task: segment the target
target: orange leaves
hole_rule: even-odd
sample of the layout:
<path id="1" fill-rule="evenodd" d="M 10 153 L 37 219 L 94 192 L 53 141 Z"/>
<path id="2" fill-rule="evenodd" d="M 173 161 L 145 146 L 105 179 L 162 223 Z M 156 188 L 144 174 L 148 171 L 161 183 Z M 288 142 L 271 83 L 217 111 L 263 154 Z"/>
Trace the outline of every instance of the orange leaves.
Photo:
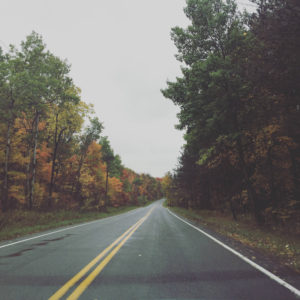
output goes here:
<path id="1" fill-rule="evenodd" d="M 39 175 L 41 178 L 43 180 L 48 183 L 50 181 L 51 171 L 51 165 L 52 167 L 51 158 L 51 149 L 48 148 L 46 144 L 47 143 L 43 143 L 40 148 L 37 149 L 37 157 L 38 165 Z"/>
<path id="2" fill-rule="evenodd" d="M 75 200 L 77 195 L 82 199 L 82 203 L 88 207 L 100 207 L 105 205 L 106 164 L 103 159 L 101 151 L 101 146 L 95 141 L 91 142 L 88 147 L 84 156 L 80 151 L 80 145 L 78 140 L 70 138 L 68 131 L 62 131 L 61 139 L 64 133 L 70 140 L 69 144 L 61 142 L 56 149 L 54 143 L 58 138 L 58 132 L 55 140 L 55 127 L 49 123 L 56 121 L 54 116 L 50 110 L 47 121 L 43 120 L 39 123 L 39 134 L 36 154 L 37 158 L 36 181 L 34 186 L 35 192 L 33 205 L 38 208 L 45 206 L 49 197 L 49 187 L 52 178 L 53 186 L 51 195 L 53 205 L 60 206 L 67 206 L 78 205 L 77 199 L 75 203 Z M 12 137 L 10 157 L 9 163 L 14 167 L 8 172 L 10 183 L 9 192 L 10 202 L 19 205 L 27 205 L 26 195 L 28 195 L 28 187 L 31 181 L 32 172 L 31 174 L 32 138 L 32 120 L 25 119 L 25 115 L 15 121 L 14 135 Z M 149 177 L 140 175 L 129 169 L 123 167 L 120 179 L 112 176 L 108 178 L 108 193 L 109 203 L 114 206 L 125 205 L 131 203 L 137 203 L 138 197 L 142 196 L 146 199 L 152 199 Z M 0 163 L 5 159 L 5 137 L 6 125 L 0 123 Z M 54 168 L 52 173 L 54 154 L 56 150 L 55 163 Z M 151 178 L 160 184 L 160 179 Z M 81 163 L 80 175 L 78 178 L 78 171 Z"/>
<path id="3" fill-rule="evenodd" d="M 146 182 L 143 188 L 135 184 L 136 179 L 141 176 L 128 169 L 122 173 L 123 167 L 120 155 L 114 155 L 107 137 L 101 137 L 103 125 L 94 114 L 93 106 L 81 101 L 80 89 L 73 84 L 73 80 L 69 76 L 70 69 L 68 64 L 52 54 L 48 51 L 42 51 L 45 46 L 40 35 L 33 33 L 24 42 L 27 46 L 21 52 L 14 47 L 7 54 L 1 53 L 1 76 L 0 127 L 0 164 L 2 168 L 0 179 L 2 193 L 0 197 L 0 209 L 5 210 L 21 204 L 27 204 L 28 208 L 41 207 L 50 208 L 56 205 L 61 207 L 67 205 L 71 206 L 75 203 L 80 206 L 95 207 L 108 204 L 106 178 L 110 177 L 108 182 L 111 201 L 124 204 L 130 202 L 133 197 L 137 197 L 139 193 L 149 193 Z M 37 59 L 28 59 L 34 52 Z M 41 76 L 41 69 L 45 77 Z M 90 124 L 85 124 L 88 119 Z"/>
<path id="4" fill-rule="evenodd" d="M 100 167 L 100 168 L 102 167 L 103 169 L 103 164 L 101 152 L 101 146 L 95 142 L 92 142 L 88 149 L 87 155 L 85 163 L 94 171 L 92 172 L 96 172 L 96 169 Z"/>
<path id="5" fill-rule="evenodd" d="M 9 190 L 9 194 L 12 199 L 14 199 L 14 201 L 18 203 L 25 204 L 25 199 L 23 186 L 17 183 L 19 182 L 17 180 L 16 184 L 10 186 Z"/>
<path id="6" fill-rule="evenodd" d="M 50 160 L 51 156 L 50 149 L 48 148 L 47 147 L 46 143 L 43 143 L 41 146 L 41 148 L 37 149 L 37 157 L 38 157 L 40 161 L 45 162 Z"/>
<path id="7" fill-rule="evenodd" d="M 115 206 L 124 204 L 123 201 L 122 195 L 123 189 L 123 184 L 118 178 L 112 177 L 113 178 L 109 178 L 108 185 L 109 183 L 109 190 L 108 194 L 110 198 L 111 202 L 111 204 Z"/>
<path id="8" fill-rule="evenodd" d="M 113 178 L 109 178 L 109 184 L 111 189 L 116 193 L 121 193 L 123 190 L 123 184 L 118 178 L 112 177 Z"/>
<path id="9" fill-rule="evenodd" d="M 95 142 L 92 142 L 88 148 L 87 155 L 82 167 L 80 179 L 81 189 L 82 196 L 87 199 L 89 199 L 95 202 L 95 204 L 99 202 L 104 192 L 105 188 L 105 178 L 104 165 L 102 160 L 101 151 L 101 146 Z"/>
<path id="10" fill-rule="evenodd" d="M 132 170 L 125 168 L 123 170 L 123 175 L 121 176 L 121 180 L 123 181 L 127 180 L 130 184 L 132 184 L 136 177 L 135 171 L 134 173 Z"/>

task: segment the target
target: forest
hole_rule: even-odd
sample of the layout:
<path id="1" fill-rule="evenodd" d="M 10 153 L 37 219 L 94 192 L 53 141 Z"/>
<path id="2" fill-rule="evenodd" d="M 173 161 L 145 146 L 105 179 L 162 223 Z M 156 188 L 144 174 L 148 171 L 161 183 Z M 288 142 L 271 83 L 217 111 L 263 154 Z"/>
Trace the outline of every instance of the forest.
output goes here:
<path id="1" fill-rule="evenodd" d="M 48 50 L 41 36 L 33 31 L 18 47 L 11 45 L 9 50 L 5 52 L 0 47 L 0 182 L 1 188 L 0 211 L 5 212 L 15 209 L 26 210 L 85 209 L 105 211 L 108 206 L 142 205 L 149 201 L 158 199 L 162 197 L 162 191 L 161 180 L 146 174 L 138 174 L 132 170 L 123 166 L 120 156 L 114 153 L 107 136 L 103 136 L 104 125 L 95 114 L 93 107 L 82 100 L 80 88 L 75 85 L 70 75 L 70 66 L 68 62 L 57 57 Z"/>
<path id="2" fill-rule="evenodd" d="M 173 27 L 170 35 L 178 50 L 176 57 L 181 64 L 182 75 L 172 82 L 168 81 L 167 87 L 162 90 L 163 95 L 179 107 L 177 130 L 184 130 L 185 143 L 176 168 L 163 179 L 169 205 L 206 210 L 227 211 L 236 219 L 245 215 L 251 216 L 259 225 L 276 224 L 293 224 L 294 231 L 300 228 L 300 53 L 300 0 L 251 0 L 258 7 L 255 13 L 239 12 L 235 0 L 187 0 L 184 11 L 191 24 L 187 28 Z"/>

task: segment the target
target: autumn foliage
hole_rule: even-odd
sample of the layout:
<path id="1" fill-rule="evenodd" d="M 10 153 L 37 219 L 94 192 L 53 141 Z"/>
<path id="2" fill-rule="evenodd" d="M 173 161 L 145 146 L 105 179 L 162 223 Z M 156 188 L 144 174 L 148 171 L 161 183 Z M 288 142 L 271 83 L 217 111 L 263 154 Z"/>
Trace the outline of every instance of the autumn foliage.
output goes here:
<path id="1" fill-rule="evenodd" d="M 207 0 L 188 0 L 185 12 L 192 25 L 185 29 L 177 27 L 172 29 L 172 37 L 178 49 L 177 59 L 185 64 L 182 68 L 182 77 L 173 82 L 168 82 L 167 88 L 162 91 L 165 97 L 170 99 L 180 108 L 178 129 L 186 130 L 185 138 L 186 142 L 176 170 L 165 177 L 163 182 L 170 204 L 201 209 L 229 210 L 235 219 L 240 215 L 253 215 L 259 224 L 284 224 L 288 222 L 300 228 L 300 108 L 299 104 L 300 90 L 300 2 L 295 0 L 281 0 L 251 1 L 257 3 L 257 13 L 251 14 L 238 12 L 235 1 Z"/>
<path id="2" fill-rule="evenodd" d="M 114 154 L 107 137 L 102 137 L 103 124 L 94 115 L 93 108 L 81 100 L 80 89 L 75 86 L 69 74 L 70 70 L 69 65 L 48 51 L 40 36 L 33 32 L 21 45 L 20 49 L 12 46 L 9 52 L 4 54 L 0 47 L 0 183 L 1 187 L 0 210 L 5 211 L 16 208 L 41 209 L 70 208 L 96 209 L 105 210 L 107 206 L 116 206 L 132 204 L 137 205 L 142 204 L 146 201 L 159 199 L 162 195 L 160 181 L 144 174 L 138 174 L 122 165 L 120 157 Z"/>

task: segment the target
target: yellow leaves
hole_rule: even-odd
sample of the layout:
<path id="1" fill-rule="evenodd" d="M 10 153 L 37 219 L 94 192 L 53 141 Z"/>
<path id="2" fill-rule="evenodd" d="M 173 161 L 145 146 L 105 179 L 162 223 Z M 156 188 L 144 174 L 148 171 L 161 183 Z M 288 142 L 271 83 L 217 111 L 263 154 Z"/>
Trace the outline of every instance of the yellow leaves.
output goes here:
<path id="1" fill-rule="evenodd" d="M 39 131 L 43 131 L 46 127 L 47 125 L 45 121 L 40 121 L 38 125 L 38 127 Z"/>
<path id="2" fill-rule="evenodd" d="M 109 186 L 113 192 L 114 193 L 121 193 L 123 189 L 122 190 L 123 184 L 118 178 L 114 177 L 110 177 L 108 183 L 109 181 Z"/>
<path id="3" fill-rule="evenodd" d="M 273 208 L 274 207 L 269 207 L 265 209 L 265 213 L 269 213 L 272 212 Z"/>
<path id="4" fill-rule="evenodd" d="M 251 161 L 264 157 L 264 159 L 268 155 L 270 148 L 272 148 L 275 143 L 276 135 L 280 131 L 280 127 L 279 124 L 271 124 L 262 128 L 258 131 L 253 133 L 252 135 L 253 135 L 251 139 L 253 140 L 254 152 L 251 157 Z"/>
<path id="5" fill-rule="evenodd" d="M 58 135 L 62 130 L 65 132 L 75 133 L 80 131 L 84 122 L 85 117 L 92 112 L 92 107 L 84 102 L 79 102 L 79 104 L 75 104 L 72 102 L 65 102 L 63 106 L 58 106 L 53 103 L 50 108 L 48 112 L 47 125 L 47 130 L 50 134 L 52 138 L 54 138 L 54 134 L 57 129 Z"/>
<path id="6" fill-rule="evenodd" d="M 282 143 L 286 145 L 287 146 L 291 147 L 295 147 L 296 145 L 296 144 L 291 137 L 287 136 L 280 136 L 275 139 L 280 143 Z"/>
<path id="7" fill-rule="evenodd" d="M 268 136 L 269 137 L 273 134 L 279 131 L 281 127 L 280 126 L 279 124 L 271 124 L 263 128 L 264 134 Z"/>
<path id="8" fill-rule="evenodd" d="M 9 189 L 9 193 L 10 197 L 15 199 L 18 202 L 22 204 L 26 203 L 25 202 L 24 189 L 22 185 L 21 186 L 17 180 L 14 185 L 11 185 Z"/>
<path id="9" fill-rule="evenodd" d="M 40 148 L 37 149 L 37 157 L 44 162 L 49 161 L 49 160 L 51 156 L 50 150 L 47 146 L 46 143 L 43 143 Z"/>
<path id="10" fill-rule="evenodd" d="M 108 181 L 109 185 L 109 195 L 112 203 L 115 204 L 120 204 L 120 203 L 122 200 L 121 194 L 123 191 L 123 183 L 117 178 L 113 177 L 108 179 L 110 180 Z"/>
<path id="11" fill-rule="evenodd" d="M 99 197 L 99 195 L 103 195 L 105 187 L 105 172 L 103 163 L 101 159 L 101 146 L 95 142 L 92 142 L 89 146 L 86 158 L 83 164 L 81 171 L 80 181 L 81 185 L 81 191 L 84 198 L 97 200 Z M 77 157 L 72 157 L 72 161 L 76 162 L 76 159 L 80 159 Z"/>
<path id="12" fill-rule="evenodd" d="M 292 200 L 288 202 L 288 206 L 291 207 L 295 206 L 300 204 L 300 201 L 298 200 Z"/>
<path id="13" fill-rule="evenodd" d="M 8 175 L 11 181 L 16 182 L 14 183 L 19 182 L 25 180 L 26 177 L 24 173 L 19 171 L 15 171 L 13 170 L 8 172 Z"/>
<path id="14" fill-rule="evenodd" d="M 44 184 L 37 182 L 35 184 L 35 189 L 34 206 L 38 208 L 42 207 L 44 204 L 44 200 L 47 196 L 47 186 L 44 185 Z"/>

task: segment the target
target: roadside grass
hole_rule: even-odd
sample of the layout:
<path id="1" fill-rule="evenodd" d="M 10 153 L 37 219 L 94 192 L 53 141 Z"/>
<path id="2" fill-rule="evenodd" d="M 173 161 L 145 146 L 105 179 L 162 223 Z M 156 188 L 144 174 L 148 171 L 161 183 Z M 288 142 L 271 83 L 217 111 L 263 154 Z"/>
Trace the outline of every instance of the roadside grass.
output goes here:
<path id="1" fill-rule="evenodd" d="M 231 215 L 214 211 L 187 209 L 176 207 L 169 207 L 173 212 L 186 218 L 192 220 L 200 225 L 204 225 L 220 234 L 239 241 L 244 244 L 265 254 L 276 258 L 281 263 L 300 273 L 300 236 L 287 231 L 281 228 L 265 228 L 259 227 L 251 218 L 243 217 L 245 218 L 240 217 L 238 221 L 234 221 Z"/>
<path id="2" fill-rule="evenodd" d="M 123 206 L 121 207 L 108 207 L 106 212 L 97 212 L 69 210 L 61 210 L 49 212 L 21 210 L 16 210 L 4 213 L 0 213 L 0 241 L 11 239 L 29 234 L 60 227 L 92 221 L 127 212 L 142 206 Z M 148 201 L 145 205 L 151 204 Z"/>

